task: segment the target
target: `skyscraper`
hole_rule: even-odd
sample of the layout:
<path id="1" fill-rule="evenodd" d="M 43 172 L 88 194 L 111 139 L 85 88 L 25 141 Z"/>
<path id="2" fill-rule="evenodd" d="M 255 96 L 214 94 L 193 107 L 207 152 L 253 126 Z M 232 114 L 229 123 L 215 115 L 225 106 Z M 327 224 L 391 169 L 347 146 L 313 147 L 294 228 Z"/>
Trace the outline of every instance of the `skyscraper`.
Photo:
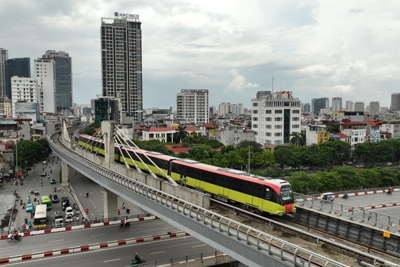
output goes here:
<path id="1" fill-rule="evenodd" d="M 340 97 L 333 97 L 332 100 L 332 110 L 333 112 L 342 110 L 342 98 Z"/>
<path id="2" fill-rule="evenodd" d="M 177 114 L 178 118 L 184 120 L 189 123 L 193 123 L 197 125 L 209 122 L 209 91 L 206 89 L 182 89 L 180 93 L 177 94 Z"/>
<path id="3" fill-rule="evenodd" d="M 6 86 L 6 90 L 5 93 L 8 98 L 11 99 L 11 77 L 15 76 L 22 77 L 30 78 L 31 76 L 30 62 L 30 58 L 13 58 L 15 59 L 10 59 L 6 60 L 5 71 Z"/>
<path id="4" fill-rule="evenodd" d="M 329 109 L 329 98 L 325 98 L 327 97 L 323 98 L 314 98 L 313 97 L 311 106 L 312 110 L 312 114 L 313 113 L 318 116 L 321 110 L 322 109 Z"/>
<path id="5" fill-rule="evenodd" d="M 400 93 L 392 93 L 391 98 L 391 105 L 390 107 L 391 111 L 396 111 L 400 110 Z"/>
<path id="6" fill-rule="evenodd" d="M 73 102 L 72 77 L 72 73 L 71 58 L 67 52 L 61 51 L 57 52 L 53 50 L 48 50 L 43 56 L 43 58 L 50 58 L 54 59 L 55 63 L 55 107 L 57 114 L 63 110 L 71 110 Z"/>
<path id="7" fill-rule="evenodd" d="M 6 86 L 5 71 L 6 61 L 8 58 L 8 50 L 6 49 L 0 48 L 0 96 L 5 96 L 6 92 Z"/>
<path id="8" fill-rule="evenodd" d="M 355 102 L 355 107 L 354 111 L 363 112 L 365 111 L 364 102 Z"/>
<path id="9" fill-rule="evenodd" d="M 353 101 L 346 101 L 346 111 L 354 111 L 355 109 L 355 105 Z"/>
<path id="10" fill-rule="evenodd" d="M 138 15 L 126 14 L 121 14 L 115 11 L 114 18 L 101 18 L 101 45 L 102 77 L 102 96 L 116 97 L 120 98 L 122 111 L 125 115 L 134 117 L 134 121 L 142 121 L 143 102 L 142 73 L 142 53 L 141 30 L 141 23 Z"/>
<path id="11" fill-rule="evenodd" d="M 370 112 L 369 110 L 370 115 L 376 115 L 380 113 L 380 103 L 376 101 L 372 101 L 369 106 L 370 108 Z"/>
<path id="12" fill-rule="evenodd" d="M 36 78 L 38 82 L 38 97 L 40 108 L 40 112 L 51 113 L 56 113 L 56 109 L 55 107 L 56 101 L 55 97 L 56 93 L 55 80 L 55 63 L 54 59 L 48 58 L 39 58 L 34 61 L 35 78 Z"/>

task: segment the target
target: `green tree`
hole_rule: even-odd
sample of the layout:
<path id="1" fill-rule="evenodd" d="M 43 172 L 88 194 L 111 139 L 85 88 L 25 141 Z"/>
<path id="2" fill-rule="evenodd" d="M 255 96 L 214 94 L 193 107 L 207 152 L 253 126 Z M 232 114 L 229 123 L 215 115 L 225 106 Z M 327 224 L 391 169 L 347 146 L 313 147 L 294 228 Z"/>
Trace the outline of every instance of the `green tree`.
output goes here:
<path id="1" fill-rule="evenodd" d="M 196 145 L 191 148 L 188 150 L 189 158 L 194 160 L 201 161 L 209 158 L 210 157 L 210 153 L 209 153 L 211 149 L 209 146 L 205 145 Z"/>
<path id="2" fill-rule="evenodd" d="M 290 144 L 298 146 L 304 146 L 306 143 L 306 137 L 304 132 L 299 132 L 301 133 L 296 132 L 292 132 L 290 136 L 291 136 L 290 143 Z"/>
<path id="3" fill-rule="evenodd" d="M 188 136 L 188 132 L 186 130 L 187 126 L 185 126 L 179 125 L 176 130 L 176 134 L 175 136 L 177 143 L 182 143 L 182 140 L 186 138 Z"/>
<path id="4" fill-rule="evenodd" d="M 257 152 L 262 152 L 264 150 L 261 144 L 258 143 L 254 141 L 250 141 L 244 140 L 237 144 L 236 148 L 240 150 L 242 148 L 246 148 L 250 147 L 252 151 Z"/>

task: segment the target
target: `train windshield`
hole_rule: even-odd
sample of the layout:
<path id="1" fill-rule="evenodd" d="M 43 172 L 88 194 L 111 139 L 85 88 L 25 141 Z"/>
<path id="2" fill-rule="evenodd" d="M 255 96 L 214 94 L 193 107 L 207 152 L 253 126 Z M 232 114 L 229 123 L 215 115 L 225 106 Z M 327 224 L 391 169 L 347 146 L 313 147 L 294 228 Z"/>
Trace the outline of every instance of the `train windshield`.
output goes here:
<path id="1" fill-rule="evenodd" d="M 285 185 L 281 187 L 281 198 L 284 203 L 287 203 L 292 202 L 292 193 L 290 185 Z"/>

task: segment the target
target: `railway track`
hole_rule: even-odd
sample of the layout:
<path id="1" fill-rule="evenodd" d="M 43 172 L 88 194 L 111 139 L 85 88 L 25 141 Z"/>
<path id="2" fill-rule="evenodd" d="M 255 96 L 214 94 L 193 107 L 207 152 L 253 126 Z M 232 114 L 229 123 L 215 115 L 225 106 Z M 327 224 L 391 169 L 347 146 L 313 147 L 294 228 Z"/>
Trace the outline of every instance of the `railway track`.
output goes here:
<path id="1" fill-rule="evenodd" d="M 216 200 L 212 200 L 212 210 L 220 214 L 257 229 L 280 238 L 286 241 L 308 249 L 339 262 L 347 266 L 400 266 L 400 260 L 399 255 L 395 255 L 380 251 L 361 243 L 350 241 L 339 236 L 335 236 L 302 224 L 297 223 L 289 217 L 264 217 L 248 212 L 237 207 Z"/>
<path id="2" fill-rule="evenodd" d="M 372 254 L 370 248 L 357 244 L 358 248 L 355 250 L 355 244 L 349 244 L 347 240 L 341 240 L 337 237 L 330 236 L 319 234 L 308 227 L 301 226 L 293 221 L 279 221 L 283 218 L 274 217 L 273 220 L 249 213 L 232 206 L 222 206 L 223 203 L 217 201 L 214 203 L 219 203 L 217 213 L 241 223 L 247 225 L 283 240 L 288 243 L 294 244 L 301 247 L 335 261 L 339 264 L 335 265 L 330 264 L 329 266 L 400 266 L 395 260 L 392 255 Z M 282 243 L 271 239 L 266 238 L 266 240 L 262 240 L 265 245 L 279 249 L 288 254 L 295 255 L 300 263 L 310 266 L 326 266 L 326 262 L 316 257 L 313 259 L 310 253 L 297 253 L 291 248 L 287 249 L 282 247 Z M 55 138 L 55 142 L 69 150 L 69 148 L 65 146 Z M 228 228 L 233 225 L 226 224 Z M 258 237 L 254 236 L 255 240 Z"/>

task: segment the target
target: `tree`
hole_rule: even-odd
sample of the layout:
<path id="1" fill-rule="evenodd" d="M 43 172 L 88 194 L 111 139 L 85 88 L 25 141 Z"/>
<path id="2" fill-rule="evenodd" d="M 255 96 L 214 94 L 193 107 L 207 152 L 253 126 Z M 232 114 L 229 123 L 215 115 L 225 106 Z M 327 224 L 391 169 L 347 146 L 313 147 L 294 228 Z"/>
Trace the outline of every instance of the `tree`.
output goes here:
<path id="1" fill-rule="evenodd" d="M 305 132 L 299 132 L 301 133 L 296 132 L 292 132 L 290 136 L 292 136 L 292 138 L 290 140 L 290 144 L 292 144 L 298 146 L 304 146 L 306 143 L 306 137 L 304 133 Z"/>
<path id="2" fill-rule="evenodd" d="M 179 125 L 176 130 L 176 134 L 175 137 L 177 141 L 177 143 L 182 143 L 182 140 L 186 138 L 188 136 L 188 132 L 186 130 L 187 126 L 185 126 Z"/>
<path id="3" fill-rule="evenodd" d="M 251 147 L 251 150 L 255 152 L 262 152 L 263 150 L 263 149 L 262 145 L 254 141 L 249 141 L 245 140 L 237 144 L 236 148 L 240 150 L 242 148 L 246 148 Z"/>

